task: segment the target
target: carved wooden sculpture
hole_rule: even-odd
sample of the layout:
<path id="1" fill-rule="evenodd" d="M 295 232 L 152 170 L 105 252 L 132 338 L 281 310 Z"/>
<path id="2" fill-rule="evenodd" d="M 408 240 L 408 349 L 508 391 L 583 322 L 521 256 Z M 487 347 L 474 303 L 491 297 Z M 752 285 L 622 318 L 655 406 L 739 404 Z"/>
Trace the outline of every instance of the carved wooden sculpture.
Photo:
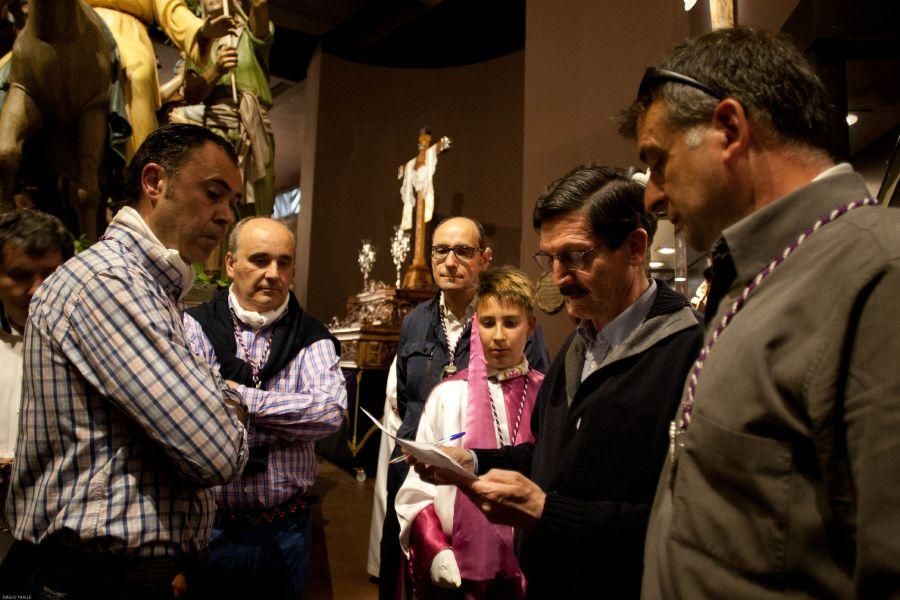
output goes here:
<path id="1" fill-rule="evenodd" d="M 64 177 L 76 182 L 75 202 L 81 232 L 96 240 L 100 196 L 99 173 L 104 147 L 108 106 L 112 74 L 109 52 L 98 19 L 91 9 L 78 0 L 30 0 L 28 21 L 14 43 L 10 67 L 10 91 L 0 113 L 0 214 L 13 208 L 13 194 L 24 142 L 42 128 L 48 133 L 48 152 L 54 167 Z"/>

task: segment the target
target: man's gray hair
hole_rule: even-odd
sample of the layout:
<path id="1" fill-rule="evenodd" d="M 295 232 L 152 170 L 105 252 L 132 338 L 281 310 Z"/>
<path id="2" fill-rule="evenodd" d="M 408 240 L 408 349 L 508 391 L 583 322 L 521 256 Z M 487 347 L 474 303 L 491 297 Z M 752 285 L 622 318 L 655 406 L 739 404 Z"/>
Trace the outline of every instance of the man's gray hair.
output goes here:
<path id="1" fill-rule="evenodd" d="M 227 251 L 233 255 L 236 254 L 240 232 L 245 224 L 252 220 L 263 219 L 275 222 L 283 225 L 281 222 L 270 217 L 254 216 L 249 216 L 242 219 L 235 224 L 229 235 L 227 245 Z M 285 225 L 295 243 L 296 243 L 296 234 Z"/>
<path id="2" fill-rule="evenodd" d="M 741 27 L 715 31 L 681 44 L 657 65 L 658 69 L 670 71 L 689 77 L 714 90 L 722 98 L 733 98 L 740 102 L 752 120 L 760 125 L 769 140 L 826 154 L 830 146 L 830 105 L 826 89 L 813 68 L 793 44 L 784 35 Z M 627 138 L 636 138 L 638 120 L 656 98 L 665 101 L 667 123 L 676 130 L 686 131 L 696 127 L 708 125 L 719 99 L 694 87 L 660 78 L 658 85 L 643 86 L 634 104 L 619 115 L 619 132 Z"/>

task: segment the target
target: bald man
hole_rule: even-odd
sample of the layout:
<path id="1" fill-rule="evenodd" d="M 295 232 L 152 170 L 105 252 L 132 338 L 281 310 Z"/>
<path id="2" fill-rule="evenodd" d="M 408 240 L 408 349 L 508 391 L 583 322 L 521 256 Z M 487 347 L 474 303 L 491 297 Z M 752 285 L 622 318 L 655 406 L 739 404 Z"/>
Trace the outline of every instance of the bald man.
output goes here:
<path id="1" fill-rule="evenodd" d="M 274 219 L 253 217 L 240 221 L 231 233 L 224 265 L 233 285 L 217 292 L 213 300 L 188 311 L 184 318 L 185 331 L 192 351 L 205 358 L 244 399 L 249 415 L 250 460 L 240 479 L 216 489 L 217 514 L 209 543 L 209 571 L 204 584 L 209 594 L 222 597 L 298 598 L 305 588 L 311 529 L 311 501 L 305 492 L 313 485 L 317 473 L 314 442 L 339 429 L 346 406 L 346 388 L 339 364 L 339 344 L 322 323 L 302 310 L 290 289 L 294 268 L 295 242 L 291 231 Z"/>

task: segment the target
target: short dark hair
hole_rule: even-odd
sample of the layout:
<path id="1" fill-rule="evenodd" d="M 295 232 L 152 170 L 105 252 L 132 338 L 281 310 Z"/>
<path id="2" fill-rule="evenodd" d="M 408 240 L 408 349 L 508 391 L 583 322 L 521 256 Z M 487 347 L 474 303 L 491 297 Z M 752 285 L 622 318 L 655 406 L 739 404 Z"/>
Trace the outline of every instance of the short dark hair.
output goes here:
<path id="1" fill-rule="evenodd" d="M 154 131 L 145 139 L 136 152 L 123 174 L 123 205 L 130 206 L 137 204 L 141 197 L 141 174 L 145 166 L 150 163 L 156 163 L 163 167 L 169 176 L 174 176 L 188 160 L 194 152 L 208 142 L 217 145 L 228 155 L 234 164 L 238 164 L 237 157 L 234 147 L 222 137 L 208 129 L 197 125 L 180 123 L 169 123 Z"/>
<path id="2" fill-rule="evenodd" d="M 6 260 L 4 255 L 7 243 L 17 244 L 26 253 L 34 257 L 42 256 L 53 251 L 59 251 L 64 262 L 74 255 L 74 240 L 72 235 L 58 218 L 47 213 L 32 209 L 20 208 L 0 216 L 0 265 Z"/>
<path id="3" fill-rule="evenodd" d="M 443 224 L 452 219 L 464 219 L 470 221 L 476 228 L 478 236 L 479 249 L 484 250 L 487 246 L 487 239 L 484 227 L 479 221 L 473 218 L 464 216 L 450 216 L 441 220 L 435 227 L 432 234 L 432 241 L 435 233 Z"/>
<path id="4" fill-rule="evenodd" d="M 657 226 L 656 217 L 644 209 L 643 200 L 644 187 L 629 178 L 624 170 L 605 166 L 580 166 L 550 183 L 540 196 L 533 210 L 533 227 L 539 231 L 542 224 L 548 220 L 580 211 L 588 218 L 593 234 L 611 249 L 619 248 L 631 232 L 639 228 L 646 229 L 648 236 L 648 244 L 652 242 Z"/>
<path id="5" fill-rule="evenodd" d="M 679 45 L 656 67 L 690 77 L 714 90 L 724 98 L 734 98 L 742 104 L 750 117 L 767 127 L 777 140 L 783 143 L 795 144 L 826 153 L 830 145 L 830 105 L 826 89 L 812 67 L 787 37 L 780 34 L 743 27 L 717 30 Z M 669 125 L 681 130 L 708 123 L 719 100 L 695 87 L 665 81 L 664 77 L 654 85 L 645 86 L 634 103 L 619 115 L 619 130 L 622 136 L 636 138 L 638 119 L 656 99 L 663 98 L 667 109 L 666 118 Z"/>

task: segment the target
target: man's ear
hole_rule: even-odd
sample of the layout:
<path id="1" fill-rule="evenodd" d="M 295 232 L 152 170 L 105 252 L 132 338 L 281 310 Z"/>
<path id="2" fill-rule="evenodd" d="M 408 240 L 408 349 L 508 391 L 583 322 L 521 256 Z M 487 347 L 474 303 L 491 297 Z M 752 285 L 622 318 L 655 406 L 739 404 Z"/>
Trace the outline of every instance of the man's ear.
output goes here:
<path id="1" fill-rule="evenodd" d="M 225 263 L 226 273 L 229 278 L 233 280 L 234 278 L 234 257 L 231 252 L 227 252 L 225 256 Z"/>
<path id="2" fill-rule="evenodd" d="M 150 206 L 155 208 L 160 199 L 164 198 L 167 183 L 168 183 L 164 168 L 158 164 L 154 163 L 147 163 L 142 170 L 140 179 L 142 194 L 150 201 Z"/>
<path id="3" fill-rule="evenodd" d="M 727 98 L 721 101 L 714 111 L 712 118 L 712 129 L 720 135 L 723 159 L 727 162 L 735 158 L 744 152 L 749 145 L 751 136 L 749 118 L 742 104 L 733 98 Z"/>
<path id="4" fill-rule="evenodd" d="M 530 313 L 528 317 L 528 326 L 529 324 L 528 336 L 530 337 L 534 335 L 536 330 L 536 318 L 534 314 Z"/>
<path id="5" fill-rule="evenodd" d="M 484 267 L 486 268 L 489 266 L 492 259 L 492 251 L 490 247 L 486 247 L 482 252 L 482 258 L 484 262 Z"/>
<path id="6" fill-rule="evenodd" d="M 643 263 L 649 247 L 649 236 L 647 231 L 643 228 L 637 228 L 629 234 L 625 242 L 628 250 L 629 264 L 633 266 L 641 265 Z"/>

